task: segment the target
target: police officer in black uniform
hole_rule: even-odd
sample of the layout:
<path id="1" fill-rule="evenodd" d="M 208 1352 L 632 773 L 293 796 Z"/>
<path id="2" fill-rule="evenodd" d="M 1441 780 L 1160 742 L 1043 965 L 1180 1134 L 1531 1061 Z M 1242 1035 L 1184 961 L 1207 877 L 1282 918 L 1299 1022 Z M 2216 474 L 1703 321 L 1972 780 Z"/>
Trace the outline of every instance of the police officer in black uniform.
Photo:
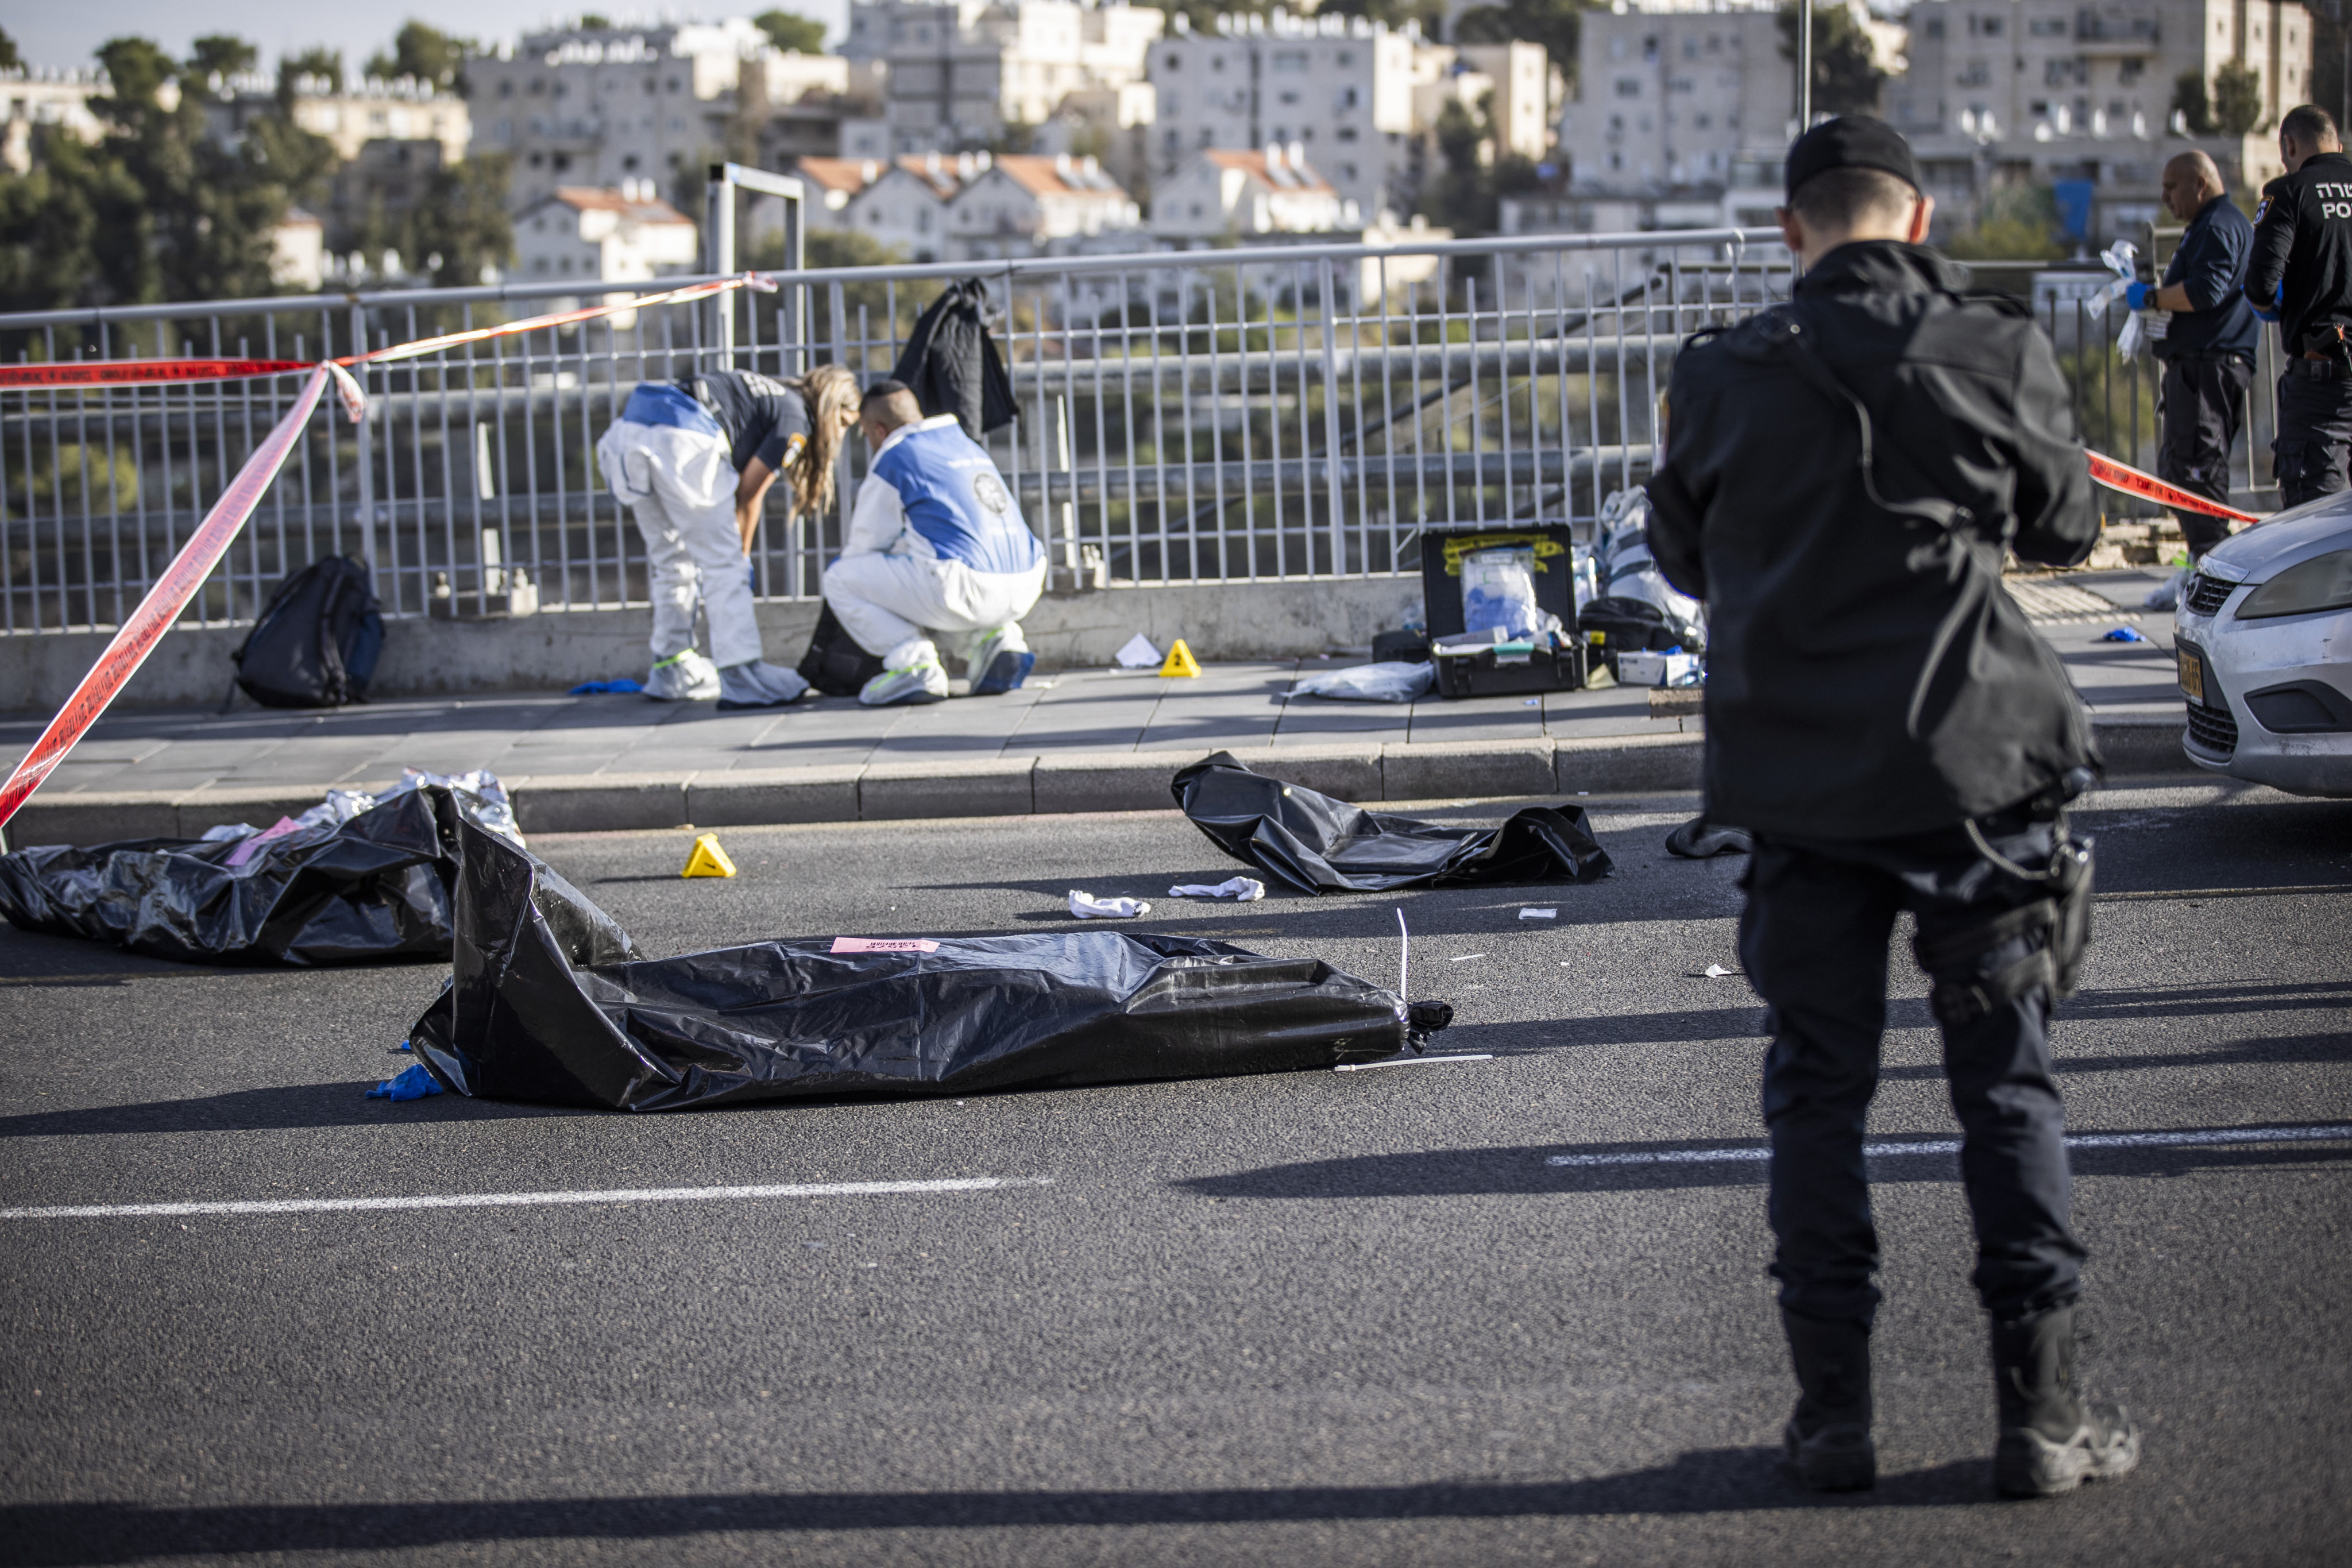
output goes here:
<path id="1" fill-rule="evenodd" d="M 2157 470 L 2159 479 L 2224 505 L 2229 502 L 2229 456 L 2242 425 L 2259 340 L 2259 326 L 2242 292 L 2254 237 L 2253 226 L 2227 195 L 2219 169 L 2206 153 L 2193 149 L 2172 157 L 2162 173 L 2165 205 L 2187 226 L 2159 285 L 2133 282 L 2127 300 L 2130 308 L 2170 311 L 2168 329 L 2153 349 L 2164 367 L 2160 391 L 2161 437 Z M 2177 512 L 2192 563 L 2228 536 L 2228 525 L 2219 517 L 2183 509 Z"/>
<path id="2" fill-rule="evenodd" d="M 2325 110 L 2307 104 L 2290 110 L 2280 124 L 2280 150 L 2287 174 L 2266 185 L 2257 215 L 2255 242 L 2243 292 L 2255 311 L 2279 322 L 2285 369 L 2279 386 L 2274 468 L 2284 506 L 2291 507 L 2347 488 L 2347 459 L 2352 459 L 2352 159 L 2344 153 L 2336 124 Z"/>
<path id="3" fill-rule="evenodd" d="M 1885 1016 L 1888 942 L 1898 910 L 1912 910 L 1963 1140 L 1960 1165 L 1979 1244 L 1974 1282 L 1990 1317 L 2000 1416 L 1994 1479 L 2011 1495 L 2049 1495 L 2133 1468 L 2138 1436 L 2121 1411 L 2080 1401 L 2072 1373 L 2082 1247 L 2069 1228 L 2071 1185 L 2045 1021 L 2080 957 L 2089 894 L 2086 847 L 2066 835 L 2063 807 L 2097 765 L 2084 716 L 2060 664 L 2000 585 L 2003 553 L 2064 565 L 2088 555 L 2099 524 L 2066 384 L 2023 303 L 1964 295 L 1966 274 L 1922 245 L 1931 214 L 1906 142 L 1879 121 L 1849 116 L 1813 128 L 1790 150 L 1782 231 L 1804 270 L 1789 303 L 1686 345 L 1672 372 L 1664 459 L 1651 482 L 1653 549 L 1667 577 L 1710 605 L 1706 777 L 1710 818 L 1753 833 L 1739 946 L 1748 975 L 1769 1006 L 1763 1103 L 1771 1145 L 1769 1205 L 1783 1321 L 1801 1394 L 1785 1437 L 1800 1479 L 1821 1490 L 1873 1485 L 1869 1341 L 1880 1291 L 1863 1139 Z"/>

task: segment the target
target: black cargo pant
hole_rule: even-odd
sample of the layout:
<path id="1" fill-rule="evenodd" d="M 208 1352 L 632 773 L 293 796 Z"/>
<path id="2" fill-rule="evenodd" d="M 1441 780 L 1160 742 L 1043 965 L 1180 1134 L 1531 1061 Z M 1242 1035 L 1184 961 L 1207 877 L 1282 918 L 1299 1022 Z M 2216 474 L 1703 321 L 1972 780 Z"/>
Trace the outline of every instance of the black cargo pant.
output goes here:
<path id="1" fill-rule="evenodd" d="M 2328 362 L 2291 361 L 2279 384 L 2277 435 L 2273 443 L 2274 468 L 2284 507 L 2291 507 L 2347 489 L 2347 459 L 2352 459 L 2352 370 Z"/>
<path id="2" fill-rule="evenodd" d="M 1877 1085 L 1890 932 L 1899 909 L 1914 911 L 1923 949 L 2045 896 L 2047 889 L 1999 869 L 1958 826 L 1901 838 L 1844 842 L 1757 834 L 1739 939 L 1747 975 L 1769 1006 L 1763 1102 L 1771 1146 L 1769 1205 L 1782 1306 L 1806 1318 L 1871 1324 L 1880 1294 L 1873 1279 L 1880 1257 L 1864 1160 L 1865 1114 Z M 2006 1321 L 2074 1300 L 2084 1251 L 2070 1231 L 2071 1182 L 2046 1032 L 2050 992 L 2041 985 L 1943 1034 L 1950 1100 L 1964 1131 L 1960 1165 L 1979 1247 L 1973 1282 L 1987 1310 Z M 2017 809 L 1979 822 L 1989 844 L 2021 868 L 2040 870 L 2054 848 L 2054 826 Z M 1948 979 L 1969 983 L 1996 975 L 2046 939 L 2036 931 L 1994 947 Z"/>
<path id="3" fill-rule="evenodd" d="M 2188 353 L 2166 361 L 2160 388 L 2161 438 L 2157 476 L 2186 490 L 2223 504 L 2229 501 L 2229 457 L 2243 422 L 2252 363 L 2238 355 Z M 2226 521 L 2217 517 L 2186 510 L 2178 515 L 2192 559 L 2198 559 L 2229 535 Z"/>

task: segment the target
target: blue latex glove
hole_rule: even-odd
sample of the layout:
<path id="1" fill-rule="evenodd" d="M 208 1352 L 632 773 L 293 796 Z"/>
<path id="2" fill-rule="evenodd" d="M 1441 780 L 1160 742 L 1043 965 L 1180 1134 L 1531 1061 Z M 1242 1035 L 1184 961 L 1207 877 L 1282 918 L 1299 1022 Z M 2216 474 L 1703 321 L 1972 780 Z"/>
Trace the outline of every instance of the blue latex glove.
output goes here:
<path id="1" fill-rule="evenodd" d="M 2158 286 L 2133 280 L 2128 286 L 2125 297 L 2128 308 L 2136 311 L 2150 308 Z"/>
<path id="2" fill-rule="evenodd" d="M 377 1085 L 367 1091 L 366 1098 L 384 1098 L 395 1101 L 415 1100 L 441 1094 L 444 1089 L 421 1062 L 410 1066 L 396 1077 Z"/>
<path id="3" fill-rule="evenodd" d="M 2283 278 L 2274 291 L 2272 308 L 2266 310 L 2258 305 L 2252 307 L 2255 314 L 2263 321 L 2275 323 L 2281 320 L 2284 298 L 2284 282 Z"/>

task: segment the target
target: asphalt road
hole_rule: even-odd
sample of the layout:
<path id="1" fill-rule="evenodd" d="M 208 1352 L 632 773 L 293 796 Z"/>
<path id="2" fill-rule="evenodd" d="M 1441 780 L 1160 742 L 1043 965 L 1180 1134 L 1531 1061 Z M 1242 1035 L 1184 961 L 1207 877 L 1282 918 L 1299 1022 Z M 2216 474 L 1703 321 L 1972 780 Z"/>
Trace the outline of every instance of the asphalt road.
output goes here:
<path id="1" fill-rule="evenodd" d="M 398 1105 L 362 1097 L 438 983 L 432 966 L 331 973 L 205 972 L 0 928 L 0 1206 L 999 1177 L 1032 1184 L 890 1195 L 225 1216 L 0 1219 L 0 1561 L 38 1563 L 148 1562 L 1179 1563 L 2342 1563 L 2352 1533 L 2352 1141 L 2105 1148 L 2077 1156 L 2094 1391 L 2128 1402 L 2147 1430 L 2140 1474 L 2055 1503 L 2001 1504 L 1990 1492 L 1992 1399 L 1954 1162 L 1912 1155 L 1876 1163 L 1888 1300 L 1876 1340 L 1883 1481 L 1874 1494 L 1823 1500 L 1794 1489 L 1774 1447 L 1791 1395 L 1770 1302 L 1759 1164 L 1548 1165 L 1549 1156 L 1754 1142 L 1760 1008 L 1731 967 L 1738 861 L 1673 862 L 1656 849 L 1678 803 L 1605 803 L 1600 823 L 1620 871 L 1601 886 L 1201 906 L 1160 895 L 1235 871 L 1173 814 L 726 832 L 740 877 L 682 883 L 683 834 L 547 838 L 536 847 L 658 954 L 772 935 L 929 935 L 1058 927 L 1067 889 L 1153 898 L 1150 921 L 1393 979 L 1399 905 L 1413 929 L 1414 990 L 1459 1008 L 1440 1050 L 1493 1052 L 1493 1061 L 912 1102 L 862 1102 L 627 1118 L 440 1099 Z M 2095 798 L 2103 892 L 2087 984 L 2055 1033 L 2077 1133 L 2295 1127 L 2352 1121 L 2352 805 L 2182 783 Z M 1877 1132 L 1948 1136 L 1952 1127 L 1918 978 L 1901 946 Z"/>

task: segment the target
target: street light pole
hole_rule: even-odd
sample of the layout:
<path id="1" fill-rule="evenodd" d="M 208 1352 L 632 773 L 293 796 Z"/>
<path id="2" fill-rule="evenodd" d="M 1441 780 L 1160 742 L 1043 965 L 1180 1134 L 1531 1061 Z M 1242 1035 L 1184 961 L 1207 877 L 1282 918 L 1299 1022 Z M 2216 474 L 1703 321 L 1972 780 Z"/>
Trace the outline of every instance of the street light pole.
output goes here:
<path id="1" fill-rule="evenodd" d="M 1798 133 L 1801 137 L 1810 128 L 1812 93 L 1811 70 L 1813 35 L 1813 0 L 1799 0 L 1799 22 L 1797 44 L 1797 104 Z"/>

